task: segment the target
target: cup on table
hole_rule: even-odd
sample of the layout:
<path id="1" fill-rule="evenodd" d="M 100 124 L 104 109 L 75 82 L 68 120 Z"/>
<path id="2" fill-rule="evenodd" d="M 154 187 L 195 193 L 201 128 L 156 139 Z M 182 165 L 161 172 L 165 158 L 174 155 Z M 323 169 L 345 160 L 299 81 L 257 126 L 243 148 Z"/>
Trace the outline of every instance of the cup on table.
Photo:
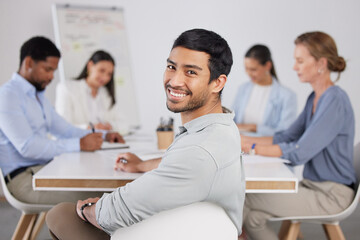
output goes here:
<path id="1" fill-rule="evenodd" d="M 174 136 L 174 131 L 172 130 L 157 130 L 157 137 L 158 149 L 162 150 L 166 150 L 171 144 L 173 142 Z"/>

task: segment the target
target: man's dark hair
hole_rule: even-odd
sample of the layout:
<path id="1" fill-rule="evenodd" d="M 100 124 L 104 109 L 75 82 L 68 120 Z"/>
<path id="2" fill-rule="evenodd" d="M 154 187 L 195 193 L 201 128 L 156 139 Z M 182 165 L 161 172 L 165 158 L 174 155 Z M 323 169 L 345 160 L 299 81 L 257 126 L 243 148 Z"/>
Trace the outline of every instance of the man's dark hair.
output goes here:
<path id="1" fill-rule="evenodd" d="M 51 56 L 52 57 L 56 57 L 60 58 L 61 56 L 60 52 L 53 42 L 46 38 L 41 36 L 36 36 L 26 41 L 22 46 L 20 52 L 20 67 L 25 57 L 30 56 L 33 60 L 38 61 L 45 61 L 47 57 Z"/>
<path id="2" fill-rule="evenodd" d="M 230 72 L 233 62 L 232 53 L 229 46 L 225 40 L 215 32 L 203 29 L 193 29 L 184 32 L 176 39 L 171 49 L 178 47 L 183 47 L 192 50 L 204 52 L 210 55 L 209 63 L 208 65 L 210 72 L 210 82 L 218 78 L 221 74 L 225 74 L 227 76 Z"/>

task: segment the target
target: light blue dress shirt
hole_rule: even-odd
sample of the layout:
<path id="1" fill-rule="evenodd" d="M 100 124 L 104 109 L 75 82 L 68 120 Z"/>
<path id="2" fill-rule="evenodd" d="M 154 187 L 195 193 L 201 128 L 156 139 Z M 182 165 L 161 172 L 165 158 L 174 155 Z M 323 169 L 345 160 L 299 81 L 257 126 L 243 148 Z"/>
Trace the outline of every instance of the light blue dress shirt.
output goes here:
<path id="1" fill-rule="evenodd" d="M 296 94 L 289 89 L 279 84 L 275 78 L 273 78 L 271 88 L 271 92 L 265 110 L 263 119 L 262 124 L 257 125 L 257 132 L 248 134 L 246 135 L 261 136 L 272 136 L 276 132 L 288 128 L 293 122 L 296 118 L 297 110 L 297 101 Z M 254 85 L 251 81 L 244 84 L 242 84 L 239 88 L 233 104 L 233 109 L 235 112 L 235 119 L 234 119 L 236 123 L 242 123 L 244 118 L 245 110 Z"/>
<path id="2" fill-rule="evenodd" d="M 305 164 L 303 175 L 304 178 L 314 181 L 331 181 L 347 185 L 350 185 L 356 181 L 355 173 L 353 165 L 353 149 L 355 129 L 354 116 L 353 110 L 349 99 L 346 93 L 340 88 L 336 86 L 332 86 L 326 90 L 320 98 L 317 105 L 316 112 L 312 115 L 313 103 L 315 95 L 314 92 L 310 95 L 303 111 L 294 123 L 287 130 L 274 134 L 273 143 L 279 145 L 283 154 L 283 158 L 290 160 L 293 165 Z"/>
<path id="3" fill-rule="evenodd" d="M 85 130 L 74 127 L 57 114 L 51 104 L 44 96 L 44 91 L 38 93 L 34 86 L 17 73 L 14 73 L 11 79 L 0 88 L 0 166 L 3 170 L 3 174 L 6 175 L 12 171 L 21 167 L 44 164 L 46 163 L 61 153 L 79 151 L 80 149 L 80 143 L 79 139 L 92 131 Z M 56 137 L 56 141 L 49 138 L 50 134 Z"/>

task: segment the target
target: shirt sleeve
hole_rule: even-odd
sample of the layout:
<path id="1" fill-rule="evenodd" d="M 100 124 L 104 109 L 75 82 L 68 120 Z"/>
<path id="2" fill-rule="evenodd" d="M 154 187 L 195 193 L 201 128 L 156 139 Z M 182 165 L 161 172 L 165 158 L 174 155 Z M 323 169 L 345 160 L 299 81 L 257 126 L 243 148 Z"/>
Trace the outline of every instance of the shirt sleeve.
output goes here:
<path id="1" fill-rule="evenodd" d="M 96 203 L 96 218 L 98 223 L 104 230 L 110 234 L 119 228 L 131 225 L 162 211 L 182 206 L 203 200 L 209 195 L 216 171 L 216 165 L 209 153 L 200 147 L 196 146 L 192 146 L 181 152 L 174 151 L 164 157 L 158 168 L 145 174 L 139 178 L 123 187 L 119 188 L 112 193 L 104 196 Z"/>
<path id="2" fill-rule="evenodd" d="M 109 122 L 113 128 L 113 130 L 122 133 L 120 134 L 125 134 L 129 133 L 130 127 L 126 118 L 126 114 L 121 110 L 118 103 L 115 103 L 109 110 L 109 106 L 106 106 L 106 109 L 105 120 Z"/>
<path id="3" fill-rule="evenodd" d="M 283 142 L 292 142 L 298 140 L 304 132 L 305 130 L 305 119 L 306 115 L 304 111 L 298 116 L 298 117 L 290 126 L 288 129 L 281 131 L 275 133 L 273 137 L 273 144 L 277 144 Z"/>
<path id="4" fill-rule="evenodd" d="M 246 83 L 244 84 L 243 84 L 239 87 L 234 100 L 232 107 L 235 114 L 235 118 L 234 119 L 235 123 L 242 123 L 244 115 L 245 108 L 247 104 L 249 96 L 251 92 L 252 86 L 250 83 Z"/>
<path id="5" fill-rule="evenodd" d="M 280 113 L 280 118 L 278 124 L 275 129 L 266 125 L 262 124 L 257 125 L 257 134 L 263 136 L 272 136 L 276 132 L 283 130 L 287 128 L 293 123 L 296 118 L 297 110 L 297 103 L 296 94 L 295 94 L 291 92 L 287 92 L 283 99 L 282 104 L 282 109 Z"/>
<path id="6" fill-rule="evenodd" d="M 0 128 L 9 140 L 23 157 L 31 159 L 43 160 L 45 162 L 62 153 L 76 151 L 80 150 L 79 137 L 80 136 L 74 137 L 74 133 L 69 129 L 63 128 L 64 132 L 63 136 L 73 136 L 72 138 L 52 140 L 47 136 L 34 131 L 31 126 L 25 110 L 22 107 L 20 98 L 15 94 L 9 91 L 1 95 L 0 104 Z M 57 126 L 59 133 L 61 126 Z"/>
<path id="7" fill-rule="evenodd" d="M 79 128 L 75 126 L 68 122 L 56 112 L 54 108 L 50 106 L 51 118 L 50 128 L 50 132 L 59 138 L 77 138 L 79 139 L 86 135 L 91 133 L 91 130 L 87 130 Z"/>
<path id="8" fill-rule="evenodd" d="M 338 133 L 339 133 L 342 126 L 342 121 L 345 111 L 340 99 L 333 95 L 331 96 L 327 96 L 318 103 L 318 109 L 312 117 L 313 118 L 305 131 L 305 113 L 303 112 L 297 121 L 292 125 L 290 129 L 281 133 L 274 138 L 274 143 L 278 143 L 282 151 L 282 157 L 291 161 L 295 165 L 303 164 L 310 160 L 332 142 Z M 296 137 L 303 131 L 304 131 L 297 141 Z M 311 111 L 311 108 L 306 108 L 310 111 Z M 285 139 L 285 142 L 281 141 Z"/>

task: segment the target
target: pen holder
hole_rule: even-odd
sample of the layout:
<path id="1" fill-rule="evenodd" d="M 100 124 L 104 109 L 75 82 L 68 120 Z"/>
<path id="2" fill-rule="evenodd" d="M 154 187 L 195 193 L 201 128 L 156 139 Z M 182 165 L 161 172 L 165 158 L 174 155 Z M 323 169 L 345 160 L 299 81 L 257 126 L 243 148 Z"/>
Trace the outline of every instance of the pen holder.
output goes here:
<path id="1" fill-rule="evenodd" d="M 174 132 L 172 131 L 161 131 L 157 130 L 157 137 L 158 149 L 162 150 L 166 150 L 171 144 L 173 142 L 174 136 Z"/>

